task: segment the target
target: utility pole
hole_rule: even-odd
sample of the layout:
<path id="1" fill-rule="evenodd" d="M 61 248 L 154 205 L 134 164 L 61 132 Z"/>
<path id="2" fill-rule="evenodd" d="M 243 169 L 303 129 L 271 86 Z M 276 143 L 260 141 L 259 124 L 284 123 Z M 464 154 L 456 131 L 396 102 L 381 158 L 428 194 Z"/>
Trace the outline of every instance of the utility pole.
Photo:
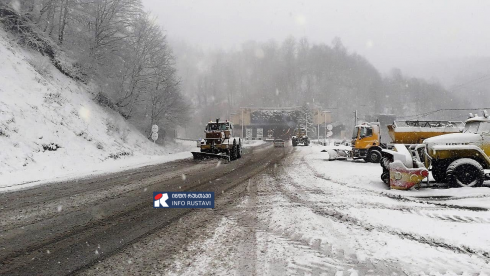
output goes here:
<path id="1" fill-rule="evenodd" d="M 326 147 L 326 138 L 327 130 L 327 126 L 326 113 L 328 112 L 323 111 L 324 115 L 324 120 L 325 126 L 324 133 L 325 131 L 324 136 L 324 144 Z"/>
<path id="2" fill-rule="evenodd" d="M 320 139 L 319 135 L 320 131 L 320 123 L 318 119 L 317 124 L 317 141 L 319 145 L 320 141 L 319 139 Z M 317 120 L 318 118 L 318 116 L 320 111 L 318 110 L 316 114 L 317 116 Z"/>
<path id="3" fill-rule="evenodd" d="M 307 120 L 308 116 L 306 115 L 308 115 L 306 111 L 305 113 L 305 126 L 306 136 L 308 136 L 308 129 Z"/>
<path id="4" fill-rule="evenodd" d="M 244 134 L 244 111 L 242 107 L 241 109 L 241 129 L 242 127 L 241 136 L 242 140 L 245 140 L 243 139 L 244 137 L 243 138 Z"/>
<path id="5" fill-rule="evenodd" d="M 358 122 L 357 124 L 358 120 L 358 116 L 357 111 L 356 109 L 354 113 L 355 113 L 355 126 L 357 126 Z"/>
<path id="6" fill-rule="evenodd" d="M 317 128 L 317 136 L 318 144 L 320 142 L 319 138 L 320 128 L 319 129 L 320 124 L 318 121 Z"/>

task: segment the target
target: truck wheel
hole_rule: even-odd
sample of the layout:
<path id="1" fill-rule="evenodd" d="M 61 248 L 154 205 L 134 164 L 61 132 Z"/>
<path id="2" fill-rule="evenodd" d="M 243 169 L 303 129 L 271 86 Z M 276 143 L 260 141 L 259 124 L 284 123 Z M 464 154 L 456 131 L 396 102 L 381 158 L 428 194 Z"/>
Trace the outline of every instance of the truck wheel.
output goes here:
<path id="1" fill-rule="evenodd" d="M 484 170 L 480 163 L 475 160 L 467 158 L 463 158 L 457 160 L 453 162 L 448 166 L 446 175 L 448 182 L 451 186 L 462 187 L 477 187 L 482 185 L 484 180 Z"/>
<path id="2" fill-rule="evenodd" d="M 434 179 L 437 183 L 446 183 L 447 181 L 446 177 L 446 173 L 449 163 L 450 162 L 444 161 L 434 161 L 432 164 L 432 175 Z"/>
<path id="3" fill-rule="evenodd" d="M 383 171 L 383 173 L 381 175 L 381 180 L 387 185 L 391 184 L 390 183 L 390 175 L 389 171 Z"/>
<path id="4" fill-rule="evenodd" d="M 295 139 L 293 139 L 292 142 L 293 147 L 297 146 L 297 140 Z"/>
<path id="5" fill-rule="evenodd" d="M 381 154 L 378 150 L 373 150 L 368 153 L 368 157 L 367 157 L 370 162 L 375 163 L 380 163 L 382 155 Z"/>
<path id="6" fill-rule="evenodd" d="M 230 160 L 232 161 L 237 159 L 237 147 L 236 140 L 234 140 L 233 143 L 232 150 L 231 148 L 230 155 Z"/>

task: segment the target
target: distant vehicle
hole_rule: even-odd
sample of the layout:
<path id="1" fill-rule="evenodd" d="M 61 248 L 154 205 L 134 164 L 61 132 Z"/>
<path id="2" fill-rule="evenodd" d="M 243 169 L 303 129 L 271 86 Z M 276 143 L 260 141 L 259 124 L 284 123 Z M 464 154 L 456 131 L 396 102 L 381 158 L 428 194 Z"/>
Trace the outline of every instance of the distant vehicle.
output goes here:
<path id="1" fill-rule="evenodd" d="M 301 145 L 308 146 L 310 143 L 310 141 L 306 133 L 306 129 L 304 128 L 296 128 L 294 132 L 294 136 L 292 136 L 292 144 L 294 147 L 298 145 L 299 144 L 303 144 Z"/>
<path id="2" fill-rule="evenodd" d="M 280 139 L 276 139 L 272 142 L 274 143 L 274 147 L 285 147 L 285 143 L 284 140 Z"/>

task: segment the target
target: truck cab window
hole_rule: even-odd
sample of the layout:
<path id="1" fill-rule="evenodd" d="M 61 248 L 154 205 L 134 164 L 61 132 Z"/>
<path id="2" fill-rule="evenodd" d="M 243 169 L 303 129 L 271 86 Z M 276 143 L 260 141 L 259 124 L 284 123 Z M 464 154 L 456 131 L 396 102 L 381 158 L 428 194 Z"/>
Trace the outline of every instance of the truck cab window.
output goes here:
<path id="1" fill-rule="evenodd" d="M 372 136 L 373 135 L 373 131 L 371 127 L 362 127 L 361 130 L 360 136 L 361 138 L 366 137 Z"/>
<path id="2" fill-rule="evenodd" d="M 358 133 L 359 127 L 355 127 L 352 135 L 352 139 L 356 139 L 358 135 Z"/>

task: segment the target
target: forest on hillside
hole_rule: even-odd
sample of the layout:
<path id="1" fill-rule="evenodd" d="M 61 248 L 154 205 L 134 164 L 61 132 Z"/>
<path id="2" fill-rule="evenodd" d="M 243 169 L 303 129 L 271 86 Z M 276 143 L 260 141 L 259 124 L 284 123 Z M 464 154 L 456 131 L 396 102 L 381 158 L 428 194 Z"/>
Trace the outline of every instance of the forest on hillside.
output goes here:
<path id="1" fill-rule="evenodd" d="M 5 29 L 15 34 L 20 44 L 33 48 L 50 57 L 52 62 L 64 73 L 86 84 L 93 85 L 94 100 L 107 107 L 115 110 L 149 136 L 153 124 L 159 124 L 163 133 L 187 122 L 190 106 L 181 93 L 173 55 L 164 33 L 149 13 L 145 12 L 141 0 L 103 0 L 99 1 L 85 0 L 0 0 L 1 21 Z"/>
<path id="2" fill-rule="evenodd" d="M 243 44 L 237 49 L 227 50 L 203 50 L 180 41 L 172 41 L 177 59 L 177 67 L 182 80 L 182 87 L 187 97 L 191 99 L 196 108 L 196 113 L 202 115 L 196 119 L 194 123 L 202 123 L 217 116 L 227 117 L 241 107 L 282 107 L 315 105 L 332 111 L 337 120 L 345 124 L 353 124 L 355 109 L 362 116 L 370 116 L 376 114 L 394 114 L 400 116 L 417 114 L 439 109 L 459 107 L 467 102 L 464 97 L 453 94 L 438 83 L 404 76 L 400 69 L 393 69 L 388 76 L 382 76 L 376 68 L 362 56 L 348 51 L 347 47 L 343 45 L 340 38 L 335 38 L 330 45 L 322 43 L 310 43 L 307 38 L 298 39 L 290 37 L 280 43 L 273 41 L 263 43 L 251 41 Z"/>

